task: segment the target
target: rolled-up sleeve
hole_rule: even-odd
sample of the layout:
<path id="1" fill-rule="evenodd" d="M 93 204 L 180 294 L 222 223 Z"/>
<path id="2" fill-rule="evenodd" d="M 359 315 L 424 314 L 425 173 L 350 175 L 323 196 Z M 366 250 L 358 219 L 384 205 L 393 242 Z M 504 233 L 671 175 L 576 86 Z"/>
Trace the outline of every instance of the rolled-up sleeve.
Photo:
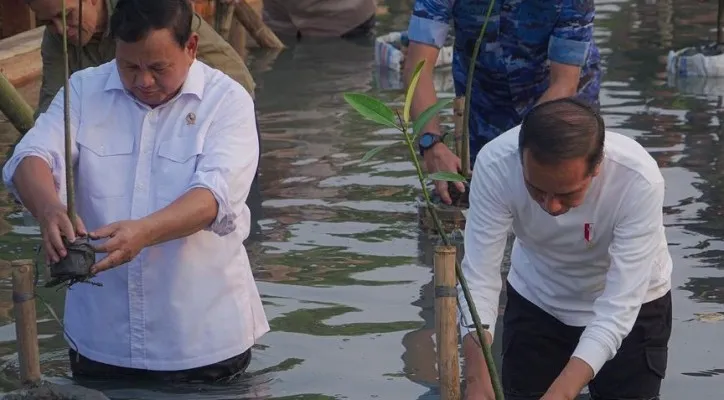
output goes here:
<path id="1" fill-rule="evenodd" d="M 470 205 L 466 220 L 464 239 L 465 254 L 461 266 L 482 324 L 488 325 L 488 331 L 494 334 L 494 329 L 498 314 L 499 298 L 502 285 L 501 268 L 508 232 L 512 226 L 513 216 L 505 199 L 508 192 L 502 179 L 510 174 L 499 167 L 495 161 L 482 164 L 474 169 L 469 198 Z M 458 299 L 461 311 L 459 316 L 461 336 L 475 330 L 469 307 L 460 286 L 458 284 Z M 483 148 L 480 159 L 486 159 Z"/>
<path id="2" fill-rule="evenodd" d="M 55 187 L 64 203 L 65 197 L 65 168 L 64 89 L 62 87 L 55 95 L 49 105 L 47 111 L 39 115 L 32 129 L 28 131 L 16 145 L 11 156 L 4 165 L 2 170 L 3 182 L 9 192 L 20 203 L 19 196 L 13 180 L 16 170 L 23 159 L 30 156 L 34 156 L 42 159 L 48 164 L 54 177 Z M 69 82 L 70 94 L 70 106 L 69 113 L 70 117 L 71 143 L 75 144 L 76 131 L 79 124 L 79 115 L 74 105 L 79 104 L 81 100 L 76 89 L 78 82 L 77 77 L 73 76 Z M 74 144 L 71 148 L 71 154 L 74 165 L 77 159 L 78 153 L 77 148 Z"/>
<path id="3" fill-rule="evenodd" d="M 558 63 L 579 66 L 583 66 L 587 60 L 593 38 L 593 23 L 595 15 L 595 6 L 593 0 L 563 0 L 561 7 L 560 15 L 552 34 L 549 42 L 548 55 L 550 60 Z"/>
<path id="4" fill-rule="evenodd" d="M 218 210 L 216 218 L 206 230 L 221 236 L 227 235 L 237 229 L 239 218 L 246 217 L 246 224 L 249 224 L 249 212 L 246 201 L 258 164 L 259 149 L 254 104 L 250 94 L 238 85 L 226 92 L 225 98 L 219 100 L 220 109 L 210 126 L 195 172 L 187 190 L 200 187 L 208 189 L 214 196 L 218 204 Z"/>
<path id="5" fill-rule="evenodd" d="M 608 251 L 611 260 L 604 291 L 594 302 L 594 319 L 585 329 L 573 354 L 587 363 L 596 374 L 606 362 L 615 356 L 623 340 L 631 331 L 648 290 L 648 285 L 655 268 L 663 268 L 667 262 L 668 254 L 665 241 L 662 209 L 664 197 L 664 181 L 652 183 L 641 180 L 631 183 L 625 194 L 622 203 L 626 210 L 614 228 L 614 237 Z"/>
<path id="6" fill-rule="evenodd" d="M 408 28 L 408 37 L 410 41 L 426 44 L 440 48 L 443 46 L 447 38 L 454 0 L 416 0 L 413 9 Z"/>

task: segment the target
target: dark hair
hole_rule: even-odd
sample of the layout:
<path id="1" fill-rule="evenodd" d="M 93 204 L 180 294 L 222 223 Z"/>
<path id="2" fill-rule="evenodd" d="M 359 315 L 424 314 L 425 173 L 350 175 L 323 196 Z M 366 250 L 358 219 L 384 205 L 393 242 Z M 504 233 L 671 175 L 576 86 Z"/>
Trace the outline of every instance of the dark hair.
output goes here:
<path id="1" fill-rule="evenodd" d="M 545 165 L 555 165 L 563 160 L 567 160 L 585 157 L 587 165 L 587 174 L 591 174 L 603 158 L 604 151 L 605 131 L 604 121 L 598 112 L 585 102 L 572 97 L 567 97 L 538 104 L 527 113 L 523 119 L 519 134 L 519 149 L 522 160 L 524 150 L 528 149 L 534 159 Z"/>
<path id="2" fill-rule="evenodd" d="M 178 45 L 184 48 L 192 32 L 192 22 L 193 12 L 188 0 L 119 0 L 113 12 L 110 22 L 111 37 L 130 43 L 134 43 L 143 39 L 153 30 L 170 29 Z"/>

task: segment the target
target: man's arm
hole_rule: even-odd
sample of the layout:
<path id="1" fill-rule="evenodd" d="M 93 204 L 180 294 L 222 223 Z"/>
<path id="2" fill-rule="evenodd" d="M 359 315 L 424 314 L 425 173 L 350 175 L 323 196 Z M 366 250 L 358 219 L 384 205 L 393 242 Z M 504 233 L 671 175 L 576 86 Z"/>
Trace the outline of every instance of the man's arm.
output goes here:
<path id="1" fill-rule="evenodd" d="M 425 60 L 425 66 L 421 72 L 412 103 L 411 116 L 413 120 L 426 109 L 436 103 L 437 97 L 432 77 L 435 64 L 438 57 L 440 48 L 444 45 L 449 29 L 449 24 L 452 14 L 452 6 L 455 0 L 416 0 L 414 6 L 408 29 L 409 44 L 403 69 L 404 84 L 408 88 L 416 66 L 420 61 Z M 440 134 L 439 119 L 435 115 L 426 125 L 423 130 L 429 132 Z"/>
<path id="2" fill-rule="evenodd" d="M 563 0 L 560 15 L 549 41 L 548 56 L 550 63 L 550 86 L 538 101 L 538 103 L 576 95 L 580 79 L 581 69 L 586 63 L 593 40 L 593 23 L 595 15 L 595 6 L 593 0 Z"/>
<path id="3" fill-rule="evenodd" d="M 45 113 L 38 117 L 33 128 L 26 133 L 15 147 L 12 155 L 6 162 L 3 168 L 3 182 L 10 193 L 17 199 L 37 218 L 42 206 L 50 202 L 61 202 L 59 195 L 65 192 L 65 164 L 64 115 L 63 108 L 64 90 L 61 85 L 60 89 L 54 96 Z M 71 79 L 69 84 L 70 92 L 71 141 L 75 144 L 75 136 L 79 122 L 79 115 L 75 106 L 81 102 L 76 89 L 76 79 Z M 78 158 L 77 146 L 71 148 L 73 163 Z"/>
<path id="4" fill-rule="evenodd" d="M 249 93 L 254 100 L 255 96 L 255 83 L 251 74 L 242 58 L 230 44 L 226 41 L 206 22 L 202 18 L 195 14 L 194 19 L 194 27 L 199 36 L 198 53 L 197 55 L 199 60 L 218 70 L 222 71 L 243 86 Z"/>
<path id="5" fill-rule="evenodd" d="M 226 98 L 220 101 L 225 104 L 211 126 L 198 161 L 197 168 L 185 194 L 166 207 L 142 219 L 145 225 L 149 227 L 148 238 L 148 246 L 187 236 L 203 229 L 211 231 L 221 236 L 231 233 L 236 229 L 241 215 L 248 214 L 245 203 L 257 167 L 259 147 L 256 130 L 254 105 L 250 95 L 237 88 L 229 91 Z"/>
<path id="6" fill-rule="evenodd" d="M 46 26 L 41 43 L 42 71 L 42 81 L 39 96 L 38 106 L 33 117 L 37 119 L 40 114 L 46 111 L 58 92 L 63 86 L 65 79 L 64 66 L 64 62 L 62 50 L 62 43 L 58 35 L 53 34 Z"/>
<path id="7" fill-rule="evenodd" d="M 660 268 L 665 263 L 666 243 L 661 241 L 664 228 L 662 211 L 664 196 L 664 181 L 649 183 L 637 179 L 632 181 L 621 203 L 625 210 L 614 228 L 614 239 L 609 248 L 611 263 L 607 274 L 605 288 L 600 297 L 595 300 L 593 308 L 595 315 L 594 319 L 585 329 L 569 362 L 549 390 L 549 395 L 557 394 L 551 398 L 561 398 L 574 399 L 580 391 L 598 372 L 606 361 L 614 357 L 624 339 L 631 331 L 647 292 L 653 269 Z"/>
<path id="8" fill-rule="evenodd" d="M 495 161 L 489 162 L 482 149 L 480 161 L 485 163 L 474 170 L 470 190 L 470 206 L 466 219 L 464 239 L 465 254 L 462 264 L 462 269 L 470 290 L 482 324 L 488 325 L 487 340 L 491 343 L 498 314 L 499 297 L 502 285 L 502 281 L 500 268 L 509 231 L 513 221 L 512 213 L 505 198 L 507 190 L 504 178 L 510 174 L 501 169 Z M 461 307 L 460 328 L 463 339 L 463 349 L 465 361 L 465 375 L 469 387 L 479 386 L 479 390 L 484 390 L 490 379 L 466 300 L 459 287 L 458 299 Z"/>

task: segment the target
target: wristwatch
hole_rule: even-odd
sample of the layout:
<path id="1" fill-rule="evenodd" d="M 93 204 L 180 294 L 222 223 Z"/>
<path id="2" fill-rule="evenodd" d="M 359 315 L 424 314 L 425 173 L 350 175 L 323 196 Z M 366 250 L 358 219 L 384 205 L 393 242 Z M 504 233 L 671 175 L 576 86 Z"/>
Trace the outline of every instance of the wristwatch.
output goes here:
<path id="1" fill-rule="evenodd" d="M 426 133 L 421 134 L 418 141 L 419 154 L 424 157 L 424 152 L 439 143 L 442 143 L 447 133 L 442 135 L 437 134 L 429 132 L 424 132 Z"/>

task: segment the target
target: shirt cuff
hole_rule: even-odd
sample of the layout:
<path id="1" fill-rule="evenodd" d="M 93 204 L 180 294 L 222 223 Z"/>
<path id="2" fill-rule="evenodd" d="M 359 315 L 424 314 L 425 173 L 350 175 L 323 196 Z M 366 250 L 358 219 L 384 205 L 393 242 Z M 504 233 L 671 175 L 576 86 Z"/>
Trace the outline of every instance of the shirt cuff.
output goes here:
<path id="1" fill-rule="evenodd" d="M 581 337 L 581 338 L 572 356 L 579 358 L 588 364 L 592 369 L 595 376 L 606 362 L 611 358 L 607 347 L 595 339 L 588 337 Z"/>
<path id="2" fill-rule="evenodd" d="M 555 36 L 551 36 L 548 48 L 548 57 L 551 61 L 564 64 L 579 66 L 583 66 L 587 60 L 591 44 L 590 42 L 572 40 L 560 38 Z"/>
<path id="3" fill-rule="evenodd" d="M 408 30 L 408 40 L 430 45 L 440 48 L 445 44 L 449 29 L 449 24 L 429 19 L 419 17 L 413 15 L 410 19 Z"/>
<path id="4" fill-rule="evenodd" d="M 216 217 L 210 226 L 205 228 L 204 230 L 213 232 L 220 236 L 224 236 L 230 234 L 236 229 L 236 225 L 235 221 L 237 216 L 229 203 L 228 186 L 225 181 L 218 172 L 212 171 L 208 172 L 204 171 L 197 171 L 187 191 L 196 188 L 204 188 L 210 191 L 216 200 L 218 205 L 218 209 Z"/>
<path id="5" fill-rule="evenodd" d="M 468 333 L 472 333 L 477 338 L 476 328 L 466 302 L 461 304 L 461 308 L 458 312 L 460 335 L 461 341 Z M 497 319 L 497 315 L 486 315 L 487 309 L 483 310 L 478 307 L 478 313 L 484 330 L 490 332 L 492 338 L 495 334 L 495 326 Z"/>
<path id="6" fill-rule="evenodd" d="M 18 203 L 25 206 L 22 202 L 13 181 L 14 176 L 17 169 L 23 159 L 30 156 L 34 156 L 39 158 L 46 162 L 51 170 L 53 176 L 56 193 L 61 194 L 61 183 L 66 177 L 58 171 L 64 171 L 63 165 L 56 165 L 56 164 L 51 156 L 30 150 L 23 150 L 13 154 L 3 167 L 2 174 L 3 183 L 8 191 L 16 201 Z M 63 196 L 60 200 L 65 203 Z"/>

